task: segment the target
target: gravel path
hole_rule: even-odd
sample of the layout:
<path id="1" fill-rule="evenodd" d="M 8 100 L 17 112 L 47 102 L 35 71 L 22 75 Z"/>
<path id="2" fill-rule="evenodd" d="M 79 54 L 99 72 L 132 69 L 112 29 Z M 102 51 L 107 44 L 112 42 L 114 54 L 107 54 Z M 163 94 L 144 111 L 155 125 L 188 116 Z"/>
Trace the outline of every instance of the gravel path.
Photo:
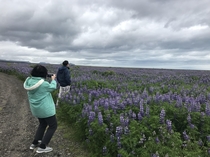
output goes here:
<path id="1" fill-rule="evenodd" d="M 30 111 L 26 92 L 23 87 L 23 82 L 19 80 L 14 76 L 8 75 L 0 72 L 0 157 L 29 157 L 33 156 L 44 157 L 81 157 L 85 156 L 85 152 L 80 151 L 76 153 L 72 153 L 71 146 L 79 147 L 79 144 L 65 139 L 63 137 L 64 130 L 58 127 L 57 131 L 55 132 L 54 136 L 48 145 L 54 149 L 52 152 L 43 154 L 38 154 L 34 151 L 29 149 L 29 147 L 32 141 L 38 124 L 38 120 L 32 116 Z"/>

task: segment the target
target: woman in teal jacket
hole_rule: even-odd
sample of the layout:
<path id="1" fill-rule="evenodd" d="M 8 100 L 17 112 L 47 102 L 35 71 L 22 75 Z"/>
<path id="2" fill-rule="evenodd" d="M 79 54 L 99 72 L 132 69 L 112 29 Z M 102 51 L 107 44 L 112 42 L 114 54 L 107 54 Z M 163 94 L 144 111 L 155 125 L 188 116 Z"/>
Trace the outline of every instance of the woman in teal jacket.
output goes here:
<path id="1" fill-rule="evenodd" d="M 57 128 L 57 125 L 55 105 L 52 97 L 51 92 L 55 90 L 57 86 L 56 83 L 55 79 L 55 75 L 51 76 L 51 80 L 50 84 L 49 82 L 45 80 L 47 76 L 47 70 L 44 66 L 40 65 L 36 65 L 32 70 L 31 72 L 31 76 L 26 79 L 24 83 L 24 87 L 27 91 L 30 107 L 33 116 L 37 117 L 39 121 L 39 125 L 35 135 L 34 140 L 31 145 L 29 149 L 34 149 L 37 147 L 39 148 L 35 151 L 38 153 L 42 153 L 49 152 L 53 150 L 51 147 L 47 147 L 48 144 Z M 47 126 L 49 128 L 46 130 Z"/>

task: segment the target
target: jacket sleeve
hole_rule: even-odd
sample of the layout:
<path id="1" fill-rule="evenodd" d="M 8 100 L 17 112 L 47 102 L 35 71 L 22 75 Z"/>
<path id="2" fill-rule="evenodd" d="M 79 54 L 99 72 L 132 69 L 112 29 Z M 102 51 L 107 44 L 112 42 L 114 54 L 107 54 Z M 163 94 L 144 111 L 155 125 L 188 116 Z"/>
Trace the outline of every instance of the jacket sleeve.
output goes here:
<path id="1" fill-rule="evenodd" d="M 65 71 L 65 80 L 68 85 L 71 85 L 71 81 L 70 72 L 67 68 Z"/>
<path id="2" fill-rule="evenodd" d="M 59 76 L 60 78 L 59 73 L 59 69 L 56 74 L 56 79 L 59 84 L 60 82 Z"/>
<path id="3" fill-rule="evenodd" d="M 57 84 L 55 80 L 52 80 L 50 83 L 46 81 L 42 84 L 44 85 L 47 92 L 51 92 L 55 90 L 57 88 Z"/>

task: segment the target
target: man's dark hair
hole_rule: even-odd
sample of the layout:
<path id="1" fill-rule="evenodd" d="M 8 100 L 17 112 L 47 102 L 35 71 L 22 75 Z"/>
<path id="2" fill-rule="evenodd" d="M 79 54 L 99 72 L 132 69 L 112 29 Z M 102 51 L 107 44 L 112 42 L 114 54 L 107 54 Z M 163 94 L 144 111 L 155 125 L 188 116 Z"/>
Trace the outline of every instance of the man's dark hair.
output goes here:
<path id="1" fill-rule="evenodd" d="M 44 66 L 40 65 L 37 65 L 32 69 L 31 74 L 33 77 L 39 77 L 46 78 L 48 72 L 46 68 Z"/>
<path id="2" fill-rule="evenodd" d="M 69 63 L 66 59 L 63 63 L 63 66 L 67 66 Z"/>

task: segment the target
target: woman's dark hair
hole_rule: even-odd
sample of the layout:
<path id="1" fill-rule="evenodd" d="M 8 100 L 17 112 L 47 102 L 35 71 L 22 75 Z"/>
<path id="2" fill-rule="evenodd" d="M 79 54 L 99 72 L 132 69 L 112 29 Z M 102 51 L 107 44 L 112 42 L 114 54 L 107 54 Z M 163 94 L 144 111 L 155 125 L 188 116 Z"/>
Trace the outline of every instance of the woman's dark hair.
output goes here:
<path id="1" fill-rule="evenodd" d="M 46 68 L 44 66 L 40 65 L 37 65 L 32 69 L 31 74 L 33 77 L 39 77 L 46 78 L 48 72 Z"/>

